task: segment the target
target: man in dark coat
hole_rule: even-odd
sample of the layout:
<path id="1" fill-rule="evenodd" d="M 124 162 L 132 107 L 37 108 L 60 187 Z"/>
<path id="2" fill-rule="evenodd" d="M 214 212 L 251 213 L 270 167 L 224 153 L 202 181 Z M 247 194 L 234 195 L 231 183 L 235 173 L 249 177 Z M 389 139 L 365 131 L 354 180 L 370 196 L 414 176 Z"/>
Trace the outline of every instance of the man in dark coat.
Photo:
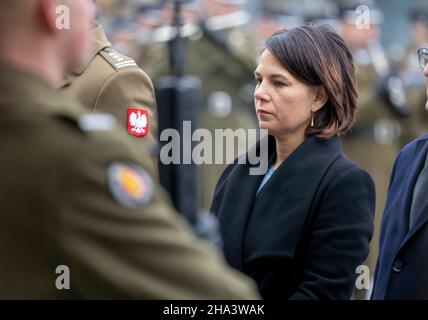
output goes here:
<path id="1" fill-rule="evenodd" d="M 376 268 L 374 286 L 371 299 L 428 299 L 428 192 L 428 135 L 424 135 L 406 146 L 400 153 L 396 159 L 390 182 L 388 197 L 383 217 L 380 244 L 380 252 Z M 418 50 L 421 65 L 424 69 L 424 75 L 428 80 L 428 48 Z M 428 111 L 428 101 L 425 107 Z"/>

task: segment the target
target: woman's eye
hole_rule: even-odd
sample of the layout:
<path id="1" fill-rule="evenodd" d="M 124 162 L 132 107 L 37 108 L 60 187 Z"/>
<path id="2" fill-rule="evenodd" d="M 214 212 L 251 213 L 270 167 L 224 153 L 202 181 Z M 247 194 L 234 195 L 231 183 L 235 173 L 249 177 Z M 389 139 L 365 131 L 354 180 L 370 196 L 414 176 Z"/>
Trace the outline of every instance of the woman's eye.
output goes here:
<path id="1" fill-rule="evenodd" d="M 256 86 L 257 84 L 258 86 L 261 82 L 261 79 L 255 79 Z"/>
<path id="2" fill-rule="evenodd" d="M 276 81 L 273 82 L 274 86 L 278 87 L 282 87 L 287 85 L 282 82 Z"/>

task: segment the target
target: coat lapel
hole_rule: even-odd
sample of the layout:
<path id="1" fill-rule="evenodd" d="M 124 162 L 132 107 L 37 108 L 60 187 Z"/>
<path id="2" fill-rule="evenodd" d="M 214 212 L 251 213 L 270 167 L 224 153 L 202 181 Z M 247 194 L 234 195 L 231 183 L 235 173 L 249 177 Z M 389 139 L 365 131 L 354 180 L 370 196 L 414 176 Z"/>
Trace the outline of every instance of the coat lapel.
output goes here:
<path id="1" fill-rule="evenodd" d="M 411 203 L 413 195 L 413 192 L 416 182 L 425 162 L 426 157 L 428 149 L 428 144 L 425 143 L 425 141 L 420 141 L 417 145 L 415 151 L 415 157 L 412 157 L 413 161 L 409 171 L 411 174 L 409 178 L 409 183 L 406 189 L 405 204 L 405 208 L 404 212 L 409 213 L 410 211 Z M 419 216 L 415 223 L 412 227 L 407 233 L 405 238 L 400 247 L 400 250 L 428 220 L 428 197 L 426 198 L 424 208 L 421 210 L 423 211 Z M 402 218 L 407 225 L 409 224 L 409 215 L 407 214 Z"/>
<path id="2" fill-rule="evenodd" d="M 275 256 L 284 256 L 293 257 L 298 244 L 302 236 L 305 224 L 315 205 L 314 201 L 322 180 L 326 172 L 341 152 L 340 140 L 336 136 L 328 140 L 318 139 L 314 136 L 310 136 L 281 165 L 275 172 L 258 195 L 251 214 L 251 220 L 246 231 L 251 236 L 245 240 L 245 252 L 246 262 L 266 255 Z"/>
<path id="3" fill-rule="evenodd" d="M 221 212 L 218 217 L 222 228 L 223 240 L 227 245 L 224 249 L 224 253 L 229 264 L 237 269 L 242 270 L 242 245 L 248 218 L 253 206 L 255 195 L 264 176 L 262 175 L 250 175 L 248 170 L 252 167 L 247 160 L 245 164 L 234 166 L 230 175 L 224 185 L 219 196 L 222 206 L 218 208 L 217 212 Z M 269 156 L 275 151 L 269 143 Z M 260 140 L 254 148 L 260 151 Z M 261 139 L 268 139 L 268 137 L 264 137 Z M 214 204 L 217 197 L 215 195 Z"/>

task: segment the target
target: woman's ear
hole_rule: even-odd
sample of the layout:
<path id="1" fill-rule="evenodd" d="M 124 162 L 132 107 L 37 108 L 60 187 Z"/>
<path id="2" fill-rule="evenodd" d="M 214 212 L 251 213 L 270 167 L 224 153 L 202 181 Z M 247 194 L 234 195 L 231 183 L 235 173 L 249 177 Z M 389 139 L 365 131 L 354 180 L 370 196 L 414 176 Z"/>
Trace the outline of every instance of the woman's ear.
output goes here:
<path id="1" fill-rule="evenodd" d="M 322 108 L 327 102 L 328 100 L 328 96 L 324 86 L 319 86 L 315 88 L 315 95 L 313 107 L 313 112 L 315 112 Z"/>

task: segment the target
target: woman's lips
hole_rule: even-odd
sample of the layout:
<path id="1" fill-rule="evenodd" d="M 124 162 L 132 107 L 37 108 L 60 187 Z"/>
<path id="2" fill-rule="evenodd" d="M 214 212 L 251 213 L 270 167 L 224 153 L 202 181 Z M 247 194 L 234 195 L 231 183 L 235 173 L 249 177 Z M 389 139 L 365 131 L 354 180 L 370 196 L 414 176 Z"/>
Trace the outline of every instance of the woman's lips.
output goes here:
<path id="1" fill-rule="evenodd" d="M 263 109 L 257 109 L 257 114 L 262 115 L 266 115 L 271 114 L 271 113 Z"/>

